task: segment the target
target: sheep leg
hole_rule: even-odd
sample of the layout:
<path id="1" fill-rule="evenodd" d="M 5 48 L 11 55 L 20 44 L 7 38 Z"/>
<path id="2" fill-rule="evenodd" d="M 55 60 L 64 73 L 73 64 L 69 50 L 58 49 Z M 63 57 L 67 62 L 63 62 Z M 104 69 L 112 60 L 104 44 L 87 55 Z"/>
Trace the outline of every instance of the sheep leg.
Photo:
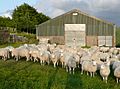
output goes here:
<path id="1" fill-rule="evenodd" d="M 83 68 L 81 71 L 81 74 L 83 74 Z"/>
<path id="2" fill-rule="evenodd" d="M 71 75 L 71 67 L 69 67 L 69 71 Z"/>
<path id="3" fill-rule="evenodd" d="M 64 65 L 62 61 L 62 68 L 64 68 Z"/>
<path id="4" fill-rule="evenodd" d="M 106 82 L 107 84 L 107 77 L 105 77 Z"/>
<path id="5" fill-rule="evenodd" d="M 29 57 L 28 56 L 26 61 L 29 61 Z"/>
<path id="6" fill-rule="evenodd" d="M 119 82 L 118 78 L 116 78 L 117 84 Z"/>
<path id="7" fill-rule="evenodd" d="M 45 61 L 43 59 L 43 67 L 45 65 Z"/>
<path id="8" fill-rule="evenodd" d="M 94 78 L 95 74 L 93 71 L 93 76 Z"/>
<path id="9" fill-rule="evenodd" d="M 104 78 L 103 76 L 103 80 L 104 82 Z"/>
<path id="10" fill-rule="evenodd" d="M 50 62 L 50 61 L 47 62 L 49 66 Z"/>
<path id="11" fill-rule="evenodd" d="M 35 59 L 34 57 L 34 61 L 35 63 Z"/>
<path id="12" fill-rule="evenodd" d="M 42 64 L 42 60 L 40 60 L 41 66 Z"/>
<path id="13" fill-rule="evenodd" d="M 15 57 L 16 61 L 18 61 L 18 57 Z"/>
<path id="14" fill-rule="evenodd" d="M 31 62 L 32 61 L 32 57 L 30 57 Z"/>
<path id="15" fill-rule="evenodd" d="M 66 65 L 66 72 L 68 72 L 68 69 Z"/>
<path id="16" fill-rule="evenodd" d="M 4 61 L 6 61 L 6 57 L 4 55 Z"/>
<path id="17" fill-rule="evenodd" d="M 56 62 L 54 62 L 54 69 L 56 66 Z"/>
<path id="18" fill-rule="evenodd" d="M 89 75 L 88 71 L 87 70 L 87 75 Z"/>
<path id="19" fill-rule="evenodd" d="M 38 61 L 38 59 L 36 58 L 37 63 Z"/>
<path id="20" fill-rule="evenodd" d="M 57 65 L 58 67 L 58 63 L 57 61 Z"/>
<path id="21" fill-rule="evenodd" d="M 91 78 L 92 76 L 92 72 L 90 72 Z"/>
<path id="22" fill-rule="evenodd" d="M 73 75 L 74 73 L 75 67 L 74 69 L 73 67 Z"/>
<path id="23" fill-rule="evenodd" d="M 35 56 L 35 61 L 39 62 L 38 61 L 38 60 Z"/>

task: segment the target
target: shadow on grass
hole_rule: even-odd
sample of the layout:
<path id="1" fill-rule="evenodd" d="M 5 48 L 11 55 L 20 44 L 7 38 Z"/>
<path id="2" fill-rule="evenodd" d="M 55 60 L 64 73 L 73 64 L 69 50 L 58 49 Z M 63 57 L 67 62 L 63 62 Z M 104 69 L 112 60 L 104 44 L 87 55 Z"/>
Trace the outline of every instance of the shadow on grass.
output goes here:
<path id="1" fill-rule="evenodd" d="M 55 79 L 57 73 L 59 68 L 56 68 L 54 72 L 52 72 L 52 76 L 51 74 L 48 80 L 48 85 L 46 89 L 50 89 L 51 88 L 53 83 L 54 83 Z"/>
<path id="2" fill-rule="evenodd" d="M 65 89 L 83 89 L 82 86 L 82 82 L 80 74 L 80 72 L 77 72 L 81 70 L 77 69 L 76 68 L 75 74 L 69 74 L 68 72 L 67 77 L 67 81 Z"/>

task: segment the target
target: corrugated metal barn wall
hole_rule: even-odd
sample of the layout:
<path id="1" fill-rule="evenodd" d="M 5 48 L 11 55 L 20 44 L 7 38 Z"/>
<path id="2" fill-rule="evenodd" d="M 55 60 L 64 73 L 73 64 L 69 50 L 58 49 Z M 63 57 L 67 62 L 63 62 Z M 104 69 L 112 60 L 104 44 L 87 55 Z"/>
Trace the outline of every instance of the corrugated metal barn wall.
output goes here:
<path id="1" fill-rule="evenodd" d="M 57 17 L 57 18 L 52 19 L 38 26 L 37 29 L 38 29 L 37 34 L 40 36 L 64 36 L 64 24 L 86 24 L 86 35 L 91 36 L 106 36 L 104 35 L 108 36 L 112 36 L 114 33 L 113 29 L 113 25 L 111 24 L 105 23 L 104 21 L 100 21 L 95 19 L 91 17 L 89 17 L 79 13 L 78 14 L 77 16 L 72 15 L 72 13 L 68 14 L 65 14 L 62 16 Z"/>
<path id="2" fill-rule="evenodd" d="M 67 24 L 86 24 L 86 36 L 90 36 L 86 38 L 89 38 L 91 35 L 93 39 L 93 36 L 114 36 L 114 25 L 112 24 L 99 19 L 88 15 L 89 14 L 85 14 L 81 12 L 77 12 L 79 14 L 77 15 L 73 15 L 73 13 L 76 13 L 76 11 L 74 12 L 69 12 L 60 16 L 59 16 L 44 23 L 37 26 L 36 35 L 39 36 L 64 36 L 65 32 L 64 31 L 64 25 Z M 97 44 L 96 42 L 95 45 Z"/>

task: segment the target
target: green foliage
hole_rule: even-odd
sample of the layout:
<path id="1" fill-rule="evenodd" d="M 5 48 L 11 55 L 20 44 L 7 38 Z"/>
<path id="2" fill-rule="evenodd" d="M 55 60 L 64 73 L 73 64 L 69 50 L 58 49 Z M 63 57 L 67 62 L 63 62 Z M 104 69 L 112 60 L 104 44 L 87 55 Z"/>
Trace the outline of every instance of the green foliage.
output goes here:
<path id="1" fill-rule="evenodd" d="M 12 19 L 0 16 L 0 27 L 13 27 L 14 25 L 12 23 Z"/>
<path id="2" fill-rule="evenodd" d="M 70 74 L 65 71 L 66 70 L 60 67 L 54 68 L 53 69 L 53 65 L 48 65 L 42 66 L 38 61 L 37 63 L 31 62 L 27 62 L 23 59 L 22 59 L 17 62 L 15 60 L 11 59 L 6 61 L 0 60 L 0 88 L 3 89 L 118 89 L 120 88 L 120 84 L 117 84 L 113 75 L 113 72 L 110 73 L 112 74 L 108 77 L 108 81 L 107 85 L 104 80 L 103 82 L 102 79 L 98 71 L 97 74 L 93 78 L 85 74 L 81 75 L 79 69 L 75 70 L 75 74 Z"/>
<path id="3" fill-rule="evenodd" d="M 12 15 L 13 19 L 13 21 L 15 24 L 15 26 L 19 32 L 24 32 L 22 31 L 30 33 L 35 33 L 36 32 L 35 27 L 35 25 L 37 25 L 44 22 L 50 18 L 44 15 L 45 14 L 39 13 L 37 12 L 36 9 L 25 3 L 21 5 L 14 10 Z"/>

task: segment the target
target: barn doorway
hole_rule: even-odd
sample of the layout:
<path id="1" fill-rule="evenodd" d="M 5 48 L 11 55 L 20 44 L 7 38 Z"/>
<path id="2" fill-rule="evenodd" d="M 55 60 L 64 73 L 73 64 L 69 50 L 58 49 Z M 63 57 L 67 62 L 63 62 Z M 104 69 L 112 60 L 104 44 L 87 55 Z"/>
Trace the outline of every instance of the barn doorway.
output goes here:
<path id="1" fill-rule="evenodd" d="M 86 25 L 84 24 L 65 24 L 65 45 L 73 47 L 80 46 L 85 46 L 85 40 L 86 32 L 85 34 Z"/>

